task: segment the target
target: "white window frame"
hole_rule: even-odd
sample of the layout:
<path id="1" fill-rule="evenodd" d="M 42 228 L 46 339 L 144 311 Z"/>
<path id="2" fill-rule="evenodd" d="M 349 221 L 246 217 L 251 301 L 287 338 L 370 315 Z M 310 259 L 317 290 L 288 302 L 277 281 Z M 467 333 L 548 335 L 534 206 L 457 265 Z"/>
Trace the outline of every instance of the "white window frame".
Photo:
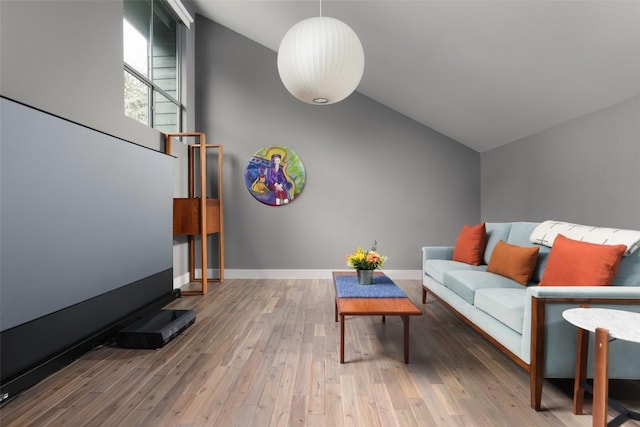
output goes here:
<path id="1" fill-rule="evenodd" d="M 181 132 L 183 127 L 183 120 L 185 108 L 184 103 L 184 97 L 182 93 L 183 84 L 184 42 L 185 31 L 179 27 L 183 24 L 186 28 L 190 28 L 193 19 L 180 0 L 161 0 L 167 5 L 172 9 L 177 16 L 176 23 L 178 27 L 176 31 L 176 90 L 177 98 L 166 91 L 153 81 L 153 67 L 149 66 L 149 76 L 146 76 L 130 65 L 123 60 L 124 66 L 124 71 L 128 73 L 148 88 L 148 98 L 147 102 L 148 108 L 148 121 L 147 125 L 152 128 L 156 128 L 154 109 L 155 109 L 155 98 L 154 94 L 158 93 L 175 105 L 176 109 L 176 132 Z M 156 3 L 160 0 L 151 0 L 149 38 L 148 45 L 151 50 L 154 42 L 153 33 L 153 20 L 155 16 L 153 6 Z M 151 54 L 147 53 L 148 58 L 151 58 Z"/>

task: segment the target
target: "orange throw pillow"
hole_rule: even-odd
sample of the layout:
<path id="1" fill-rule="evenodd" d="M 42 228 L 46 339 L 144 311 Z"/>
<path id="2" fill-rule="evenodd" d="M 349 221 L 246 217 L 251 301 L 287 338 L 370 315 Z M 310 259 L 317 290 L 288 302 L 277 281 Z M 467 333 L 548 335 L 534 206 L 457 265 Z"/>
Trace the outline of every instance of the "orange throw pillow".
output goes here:
<path id="1" fill-rule="evenodd" d="M 486 232 L 485 222 L 472 226 L 464 225 L 458 236 L 454 249 L 452 258 L 453 260 L 473 265 L 479 265 L 481 264 L 485 248 Z"/>
<path id="2" fill-rule="evenodd" d="M 611 284 L 616 274 L 619 263 L 626 249 L 626 245 L 605 245 L 583 242 L 570 239 L 561 234 L 557 235 L 550 252 L 547 265 L 539 285 L 544 286 L 605 286 Z"/>
<path id="3" fill-rule="evenodd" d="M 487 271 L 509 278 L 521 284 L 526 286 L 530 280 L 537 263 L 539 247 L 523 247 L 512 245 L 500 240 L 495 247 L 492 253 L 487 269 Z"/>

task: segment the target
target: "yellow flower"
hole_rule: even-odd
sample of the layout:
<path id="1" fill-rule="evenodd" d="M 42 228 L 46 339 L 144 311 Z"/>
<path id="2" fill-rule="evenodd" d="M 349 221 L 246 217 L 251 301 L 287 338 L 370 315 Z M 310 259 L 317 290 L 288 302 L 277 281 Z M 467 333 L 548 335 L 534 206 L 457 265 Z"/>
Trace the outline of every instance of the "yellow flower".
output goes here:
<path id="1" fill-rule="evenodd" d="M 360 270 L 374 270 L 383 266 L 386 257 L 378 254 L 376 250 L 377 241 L 374 241 L 374 243 L 370 250 L 366 251 L 361 247 L 359 247 L 352 253 L 346 256 L 347 265 L 352 268 Z"/>

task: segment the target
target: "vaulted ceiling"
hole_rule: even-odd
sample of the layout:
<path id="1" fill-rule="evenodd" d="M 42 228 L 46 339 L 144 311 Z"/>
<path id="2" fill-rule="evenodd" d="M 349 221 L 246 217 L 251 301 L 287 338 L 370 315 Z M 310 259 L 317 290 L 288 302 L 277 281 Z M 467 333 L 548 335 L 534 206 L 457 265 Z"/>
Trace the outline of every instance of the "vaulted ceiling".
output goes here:
<path id="1" fill-rule="evenodd" d="M 640 95 L 640 1 L 520 0 L 474 1 L 324 0 L 321 14 L 339 19 L 351 26 L 361 39 L 365 53 L 365 72 L 357 91 L 480 152 L 486 151 L 631 98 Z M 300 20 L 319 15 L 319 1 L 244 1 L 193 0 L 189 3 L 194 11 L 235 31 L 275 51 L 287 30 Z"/>

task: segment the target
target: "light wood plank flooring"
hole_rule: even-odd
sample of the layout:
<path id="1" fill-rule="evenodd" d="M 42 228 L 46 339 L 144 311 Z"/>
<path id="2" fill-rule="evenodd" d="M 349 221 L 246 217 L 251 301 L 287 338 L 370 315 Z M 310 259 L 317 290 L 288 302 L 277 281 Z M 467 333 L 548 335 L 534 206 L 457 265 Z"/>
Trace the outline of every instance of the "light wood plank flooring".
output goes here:
<path id="1" fill-rule="evenodd" d="M 546 381 L 543 393 L 544 411 L 536 412 L 529 408 L 528 375 L 435 301 L 421 305 L 419 281 L 397 281 L 415 303 L 425 311 L 423 316 L 411 318 L 411 364 L 403 364 L 402 323 L 398 317 L 388 317 L 386 324 L 373 317 L 350 317 L 346 325 L 346 362 L 338 364 L 339 324 L 334 322 L 334 294 L 331 279 L 314 280 L 228 280 L 221 284 L 211 284 L 207 296 L 180 298 L 169 307 L 197 310 L 197 322 L 161 350 L 128 350 L 106 345 L 94 350 L 4 405 L 0 412 L 0 425 L 14 426 L 356 426 L 591 426 L 590 398 L 585 405 L 585 416 L 572 415 L 571 381 Z M 640 381 L 612 381 L 610 393 L 636 408 L 640 408 Z M 638 422 L 630 421 L 624 426 L 639 426 Z"/>

